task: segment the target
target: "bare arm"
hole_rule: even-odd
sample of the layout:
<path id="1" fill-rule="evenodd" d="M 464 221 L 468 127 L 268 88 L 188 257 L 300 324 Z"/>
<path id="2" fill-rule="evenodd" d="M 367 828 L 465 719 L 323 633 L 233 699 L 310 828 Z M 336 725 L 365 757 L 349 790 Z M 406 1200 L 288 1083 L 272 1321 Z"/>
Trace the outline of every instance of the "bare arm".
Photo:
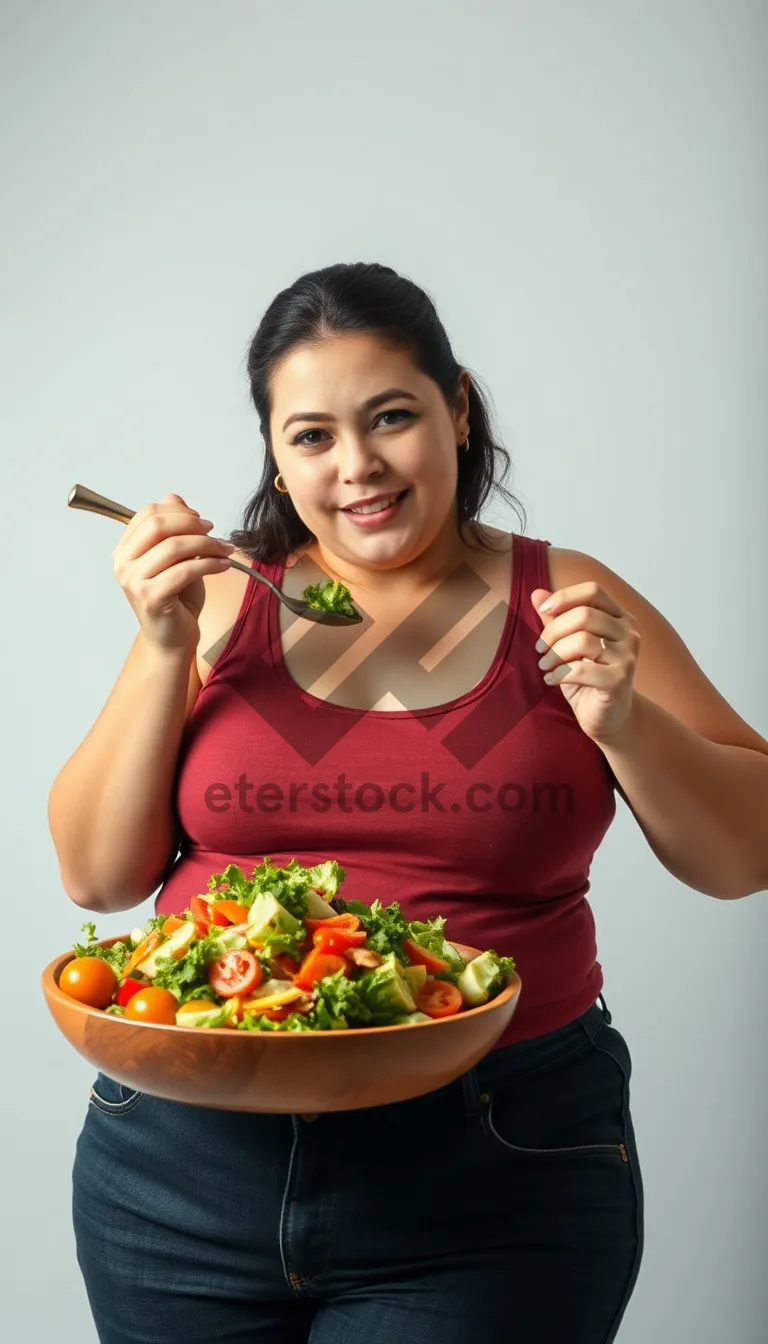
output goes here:
<path id="1" fill-rule="evenodd" d="M 48 799 L 48 820 L 66 893 L 77 906 L 102 913 L 122 911 L 140 904 L 152 894 L 176 851 L 174 783 L 184 724 L 201 687 L 193 651 L 159 649 L 139 633 L 107 701 L 88 735 L 56 776 Z"/>
<path id="2" fill-rule="evenodd" d="M 147 504 L 132 517 L 112 554 L 114 572 L 139 621 L 140 629 L 122 671 L 92 729 L 55 778 L 48 800 L 48 819 L 66 894 L 80 907 L 102 913 L 123 911 L 140 904 L 157 888 L 176 852 L 175 779 L 185 721 L 201 687 L 194 651 L 200 639 L 199 619 L 206 600 L 206 578 L 228 569 L 227 551 L 234 548 L 206 535 L 214 525 L 189 508 L 178 494 L 168 494 L 158 503 Z"/>

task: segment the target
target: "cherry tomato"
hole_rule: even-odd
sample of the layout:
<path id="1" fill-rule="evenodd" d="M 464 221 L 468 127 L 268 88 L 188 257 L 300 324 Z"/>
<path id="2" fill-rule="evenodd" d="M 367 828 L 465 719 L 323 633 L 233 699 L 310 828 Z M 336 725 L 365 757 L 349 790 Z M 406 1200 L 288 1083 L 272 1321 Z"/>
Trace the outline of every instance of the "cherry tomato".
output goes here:
<path id="1" fill-rule="evenodd" d="M 322 951 L 341 953 L 354 946 L 360 946 L 366 942 L 367 934 L 364 929 L 352 930 L 345 927 L 321 927 L 313 932 L 313 945 Z"/>
<path id="2" fill-rule="evenodd" d="M 209 965 L 207 973 L 209 983 L 215 992 L 222 997 L 229 998 L 250 993 L 263 980 L 263 972 L 260 964 L 252 952 L 248 950 L 230 949 L 216 959 Z"/>
<path id="3" fill-rule="evenodd" d="M 212 904 L 212 922 L 216 925 L 233 925 L 247 923 L 250 912 L 248 907 L 239 901 L 228 899 L 217 899 Z"/>
<path id="4" fill-rule="evenodd" d="M 162 934 L 156 929 L 141 941 L 131 955 L 121 973 L 121 980 L 127 979 L 133 970 L 144 958 L 152 953 L 162 943 Z"/>
<path id="5" fill-rule="evenodd" d="M 299 971 L 294 977 L 294 983 L 299 989 L 310 990 L 316 982 L 341 970 L 348 976 L 352 974 L 352 967 L 345 957 L 334 953 L 325 953 L 314 947 L 303 962 Z"/>
<path id="6" fill-rule="evenodd" d="M 147 987 L 146 982 L 130 977 L 120 984 L 114 1002 L 122 1006 L 126 1006 L 134 994 Z"/>
<path id="7" fill-rule="evenodd" d="M 444 1018 L 455 1014 L 461 1009 L 463 1002 L 462 995 L 457 987 L 448 981 L 434 980 L 427 980 L 415 996 L 418 1009 L 432 1018 Z"/>
<path id="8" fill-rule="evenodd" d="M 112 1001 L 118 983 L 116 974 L 108 963 L 100 957 L 86 956 L 73 959 L 62 970 L 59 981 L 59 988 L 71 997 L 90 1007 L 105 1009 Z"/>
<path id="9" fill-rule="evenodd" d="M 404 939 L 402 945 L 411 965 L 424 965 L 430 974 L 435 974 L 449 969 L 449 963 L 409 939 Z"/>
<path id="10" fill-rule="evenodd" d="M 304 925 L 312 932 L 321 928 L 330 928 L 347 929 L 353 931 L 360 929 L 360 918 L 349 912 L 322 919 L 305 918 Z"/>
<path id="11" fill-rule="evenodd" d="M 160 1025 L 176 1025 L 177 1001 L 171 991 L 159 987 L 147 986 L 131 997 L 124 1011 L 124 1017 L 129 1020 Z"/>

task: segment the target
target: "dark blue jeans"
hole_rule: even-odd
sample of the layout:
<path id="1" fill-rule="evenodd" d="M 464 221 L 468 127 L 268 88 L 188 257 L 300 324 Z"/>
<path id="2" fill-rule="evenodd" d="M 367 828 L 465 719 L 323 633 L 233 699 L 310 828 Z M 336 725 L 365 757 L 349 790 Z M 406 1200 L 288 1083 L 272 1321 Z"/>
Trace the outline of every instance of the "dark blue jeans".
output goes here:
<path id="1" fill-rule="evenodd" d="M 558 1032 L 493 1052 L 458 1082 L 423 1098 L 386 1107 L 307 1118 L 221 1111 L 176 1103 L 134 1092 L 99 1073 L 77 1144 L 73 1173 L 73 1210 L 77 1257 L 101 1344 L 484 1344 L 607 1344 L 615 1338 L 639 1271 L 643 1244 L 642 1183 L 629 1107 L 630 1052 L 600 1005 Z"/>

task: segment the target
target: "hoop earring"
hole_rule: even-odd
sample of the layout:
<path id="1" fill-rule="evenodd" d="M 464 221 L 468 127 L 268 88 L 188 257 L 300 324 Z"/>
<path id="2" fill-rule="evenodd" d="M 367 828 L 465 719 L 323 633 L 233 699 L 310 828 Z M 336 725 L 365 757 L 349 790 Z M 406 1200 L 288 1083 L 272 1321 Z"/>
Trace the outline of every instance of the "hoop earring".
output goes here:
<path id="1" fill-rule="evenodd" d="M 274 480 L 274 485 L 278 492 L 283 493 L 288 493 L 288 489 L 284 482 L 282 485 L 278 483 L 282 480 L 281 473 L 278 473 Z"/>

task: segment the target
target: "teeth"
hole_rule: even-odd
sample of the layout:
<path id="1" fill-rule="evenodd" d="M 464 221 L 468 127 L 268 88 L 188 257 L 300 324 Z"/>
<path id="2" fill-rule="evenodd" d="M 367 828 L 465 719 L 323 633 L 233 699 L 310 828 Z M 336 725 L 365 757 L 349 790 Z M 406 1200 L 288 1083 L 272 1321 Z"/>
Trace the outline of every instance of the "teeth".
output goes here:
<path id="1" fill-rule="evenodd" d="M 375 503 L 365 506 L 361 506 L 347 511 L 358 513 L 371 513 L 381 511 L 391 505 L 398 497 L 397 493 L 384 500 L 380 500 Z"/>

